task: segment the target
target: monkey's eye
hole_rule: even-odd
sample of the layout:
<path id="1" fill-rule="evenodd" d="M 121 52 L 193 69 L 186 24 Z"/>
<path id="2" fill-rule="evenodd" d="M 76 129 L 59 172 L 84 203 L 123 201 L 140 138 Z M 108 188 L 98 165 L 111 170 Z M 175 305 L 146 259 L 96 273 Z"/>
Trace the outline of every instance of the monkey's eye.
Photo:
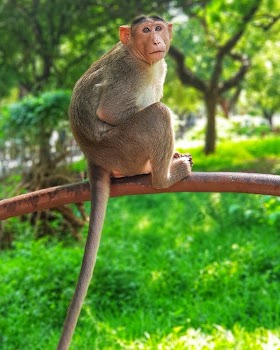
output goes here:
<path id="1" fill-rule="evenodd" d="M 146 28 L 143 28 L 142 32 L 143 30 L 143 33 L 147 33 L 151 31 L 150 30 L 148 27 L 144 27 Z"/>
<path id="2" fill-rule="evenodd" d="M 161 31 L 162 29 L 163 28 L 159 25 L 158 24 L 155 28 L 155 31 Z"/>

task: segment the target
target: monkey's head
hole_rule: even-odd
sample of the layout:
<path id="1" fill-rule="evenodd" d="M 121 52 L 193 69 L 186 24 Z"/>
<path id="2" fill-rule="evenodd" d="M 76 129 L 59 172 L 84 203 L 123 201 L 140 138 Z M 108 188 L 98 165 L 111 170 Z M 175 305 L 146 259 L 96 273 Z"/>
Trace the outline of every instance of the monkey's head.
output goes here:
<path id="1" fill-rule="evenodd" d="M 133 55 L 149 64 L 155 63 L 164 58 L 169 49 L 172 36 L 172 24 L 167 22 L 159 17 L 155 16 L 145 17 L 147 16 L 142 16 L 135 19 L 130 26 L 120 26 L 119 31 L 120 41 L 130 49 Z"/>

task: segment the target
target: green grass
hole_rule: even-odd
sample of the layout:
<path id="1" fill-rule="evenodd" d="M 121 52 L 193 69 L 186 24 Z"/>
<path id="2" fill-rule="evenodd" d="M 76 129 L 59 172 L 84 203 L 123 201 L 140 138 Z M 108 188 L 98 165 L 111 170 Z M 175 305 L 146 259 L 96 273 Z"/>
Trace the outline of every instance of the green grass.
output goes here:
<path id="1" fill-rule="evenodd" d="M 271 136 L 261 139 L 254 139 L 250 140 L 233 142 L 229 141 L 223 142 L 218 144 L 216 151 L 213 155 L 207 156 L 204 155 L 202 148 L 192 149 L 187 149 L 187 141 L 186 144 L 186 149 L 182 149 L 179 151 L 183 152 L 187 151 L 192 154 L 194 161 L 194 171 L 244 171 L 280 174 L 280 137 Z"/>
<path id="2" fill-rule="evenodd" d="M 146 350 L 179 349 L 280 349 L 280 199 L 275 197 L 239 194 L 172 193 L 166 194 L 112 198 L 109 203 L 95 274 L 78 324 L 71 349 L 77 350 L 142 349 Z M 60 243 L 55 240 L 33 240 L 27 228 L 20 232 L 22 226 L 18 223 L 14 250 L 1 252 L 0 279 L 0 350 L 50 350 L 55 348 L 68 304 L 72 295 L 82 256 L 84 242 L 74 242 Z M 263 148 L 257 141 L 237 146 L 230 148 L 250 155 L 257 166 L 257 153 L 261 154 L 262 159 L 277 158 L 278 140 L 263 142 Z M 237 158 L 232 151 L 232 168 L 230 160 L 222 159 L 218 168 L 219 160 L 216 155 L 210 157 L 217 169 L 212 169 L 211 164 L 206 170 L 234 170 Z M 195 149 L 193 153 L 197 166 L 203 166 L 203 157 Z M 222 145 L 218 153 L 226 155 L 226 147 Z M 86 227 L 82 235 L 86 237 Z"/>

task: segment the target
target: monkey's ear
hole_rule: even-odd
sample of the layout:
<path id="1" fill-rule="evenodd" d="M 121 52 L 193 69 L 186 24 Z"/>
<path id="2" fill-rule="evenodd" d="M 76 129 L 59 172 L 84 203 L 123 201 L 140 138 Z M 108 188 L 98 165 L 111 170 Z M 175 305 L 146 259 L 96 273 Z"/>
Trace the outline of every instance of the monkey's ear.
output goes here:
<path id="1" fill-rule="evenodd" d="M 130 37 L 130 26 L 126 25 L 123 25 L 119 27 L 119 37 L 121 42 L 125 45 L 127 45 L 129 41 Z"/>
<path id="2" fill-rule="evenodd" d="M 170 41 L 172 38 L 172 23 L 168 23 L 168 29 Z"/>

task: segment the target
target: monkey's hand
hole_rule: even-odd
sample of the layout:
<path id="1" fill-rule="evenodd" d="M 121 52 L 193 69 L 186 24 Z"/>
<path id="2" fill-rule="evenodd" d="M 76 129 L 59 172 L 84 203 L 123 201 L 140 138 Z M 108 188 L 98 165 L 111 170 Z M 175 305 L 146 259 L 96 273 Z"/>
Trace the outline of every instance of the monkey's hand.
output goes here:
<path id="1" fill-rule="evenodd" d="M 187 158 L 191 166 L 193 166 L 193 162 L 192 157 L 190 154 L 181 154 L 177 152 L 175 152 L 173 156 L 174 159 L 183 158 L 183 157 Z"/>

